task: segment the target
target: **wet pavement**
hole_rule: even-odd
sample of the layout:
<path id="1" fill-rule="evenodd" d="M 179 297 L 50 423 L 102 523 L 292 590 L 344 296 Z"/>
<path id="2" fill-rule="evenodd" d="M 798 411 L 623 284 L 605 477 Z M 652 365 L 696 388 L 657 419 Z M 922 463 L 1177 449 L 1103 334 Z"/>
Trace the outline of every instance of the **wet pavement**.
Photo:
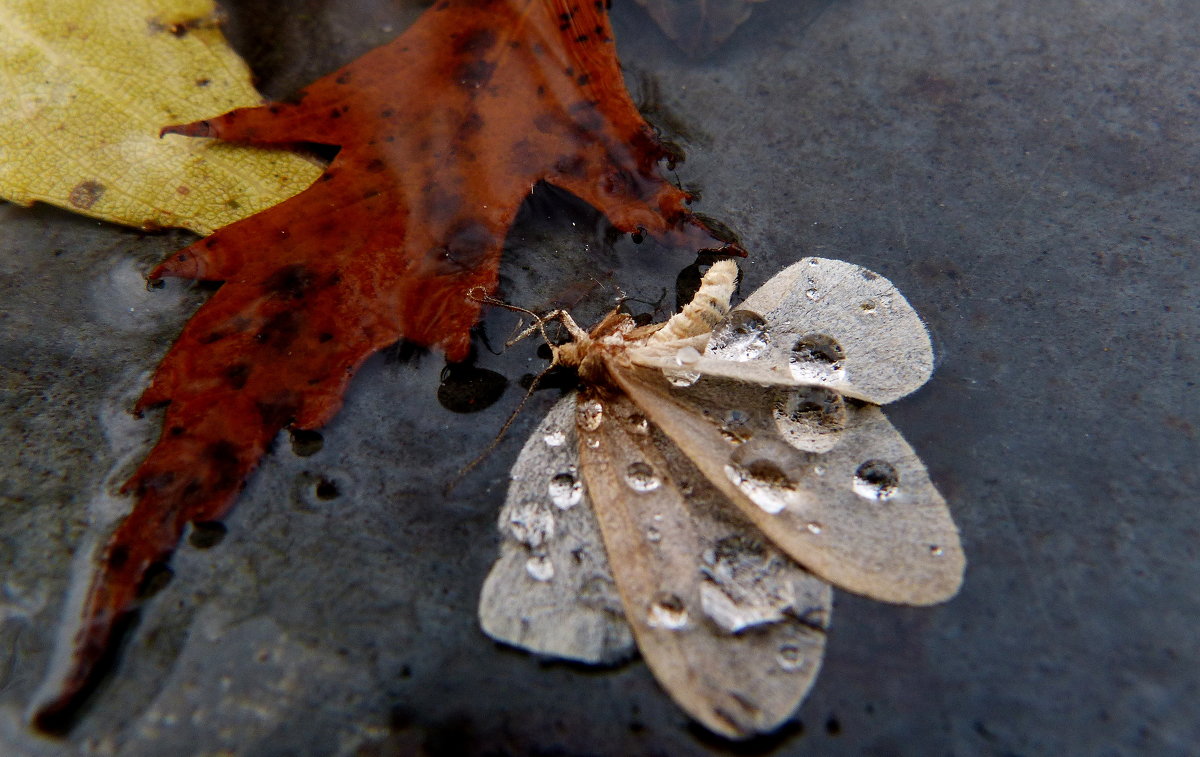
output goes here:
<path id="1" fill-rule="evenodd" d="M 633 3 L 616 3 L 614 22 L 630 86 L 652 119 L 688 151 L 677 177 L 703 193 L 697 209 L 736 228 L 748 250 L 743 293 L 808 253 L 857 262 L 892 279 L 927 321 L 939 359 L 933 380 L 886 412 L 923 458 L 961 527 L 969 562 L 965 589 L 949 604 L 900 609 L 837 592 L 825 667 L 793 725 L 740 751 L 785 754 L 1193 754 L 1200 748 L 1200 598 L 1197 377 L 1200 118 L 1192 4 L 1005 0 L 910 3 L 765 2 L 718 53 L 696 62 L 675 51 Z M 147 292 L 141 275 L 192 236 L 123 230 L 50 209 L 0 206 L 0 567 L 0 754 L 120 754 L 723 754 L 732 748 L 691 726 L 639 662 L 609 671 L 545 662 L 488 641 L 474 617 L 479 588 L 499 548 L 495 524 L 509 466 L 556 393 L 538 392 L 500 447 L 447 496 L 443 486 L 487 445 L 521 397 L 520 378 L 545 366 L 531 341 L 501 352 L 516 318 L 491 311 L 480 333 L 478 365 L 509 380 L 500 401 L 475 414 L 452 413 L 437 402 L 444 364 L 440 356 L 395 349 L 366 363 L 320 446 L 282 436 L 219 534 L 198 534 L 175 555 L 173 580 L 147 606 L 118 666 L 67 740 L 42 740 L 22 725 L 50 663 L 69 594 L 88 552 L 128 504 L 113 494 L 157 433 L 155 415 L 136 421 L 126 411 L 182 324 L 211 290 L 177 281 Z M 512 234 L 501 273 L 504 299 L 534 309 L 575 301 L 581 323 L 598 317 L 620 289 L 645 310 L 673 305 L 675 277 L 692 256 L 609 236 L 594 212 L 546 191 L 537 193 Z M 269 2 L 229 3 L 230 34 L 272 96 L 281 97 L 400 32 L 421 9 L 416 3 L 306 1 L 284 11 Z"/>

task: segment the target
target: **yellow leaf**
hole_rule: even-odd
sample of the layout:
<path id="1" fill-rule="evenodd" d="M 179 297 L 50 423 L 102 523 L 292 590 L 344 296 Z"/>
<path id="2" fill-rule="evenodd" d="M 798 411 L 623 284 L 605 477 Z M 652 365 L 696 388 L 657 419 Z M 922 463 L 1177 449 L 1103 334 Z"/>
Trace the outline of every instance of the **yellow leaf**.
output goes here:
<path id="1" fill-rule="evenodd" d="M 234 108 L 262 104 L 245 64 L 228 45 L 218 27 L 218 13 L 212 0 L 123 0 L 97 3 L 92 0 L 0 0 L 0 197 L 25 205 L 39 200 L 104 220 L 141 227 L 184 227 L 203 234 L 281 202 L 311 184 L 323 171 L 314 161 L 291 152 L 233 145 L 173 135 L 158 137 L 161 127 L 213 117 Z"/>

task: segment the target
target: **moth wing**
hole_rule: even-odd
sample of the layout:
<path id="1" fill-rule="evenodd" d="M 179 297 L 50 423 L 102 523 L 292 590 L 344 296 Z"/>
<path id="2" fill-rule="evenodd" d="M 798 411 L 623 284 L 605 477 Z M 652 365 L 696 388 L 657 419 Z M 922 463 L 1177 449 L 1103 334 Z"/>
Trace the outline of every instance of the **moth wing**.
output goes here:
<path id="1" fill-rule="evenodd" d="M 820 667 L 831 606 L 831 588 L 775 549 L 705 478 L 672 442 L 648 424 L 634 404 L 622 397 L 600 399 L 585 393 L 580 402 L 601 404 L 600 423 L 581 423 L 580 467 L 590 494 L 626 614 L 643 657 L 660 683 L 686 712 L 714 731 L 736 739 L 771 730 L 792 715 L 811 686 Z"/>
<path id="2" fill-rule="evenodd" d="M 774 391 L 733 381 L 706 378 L 689 389 L 674 389 L 655 371 L 610 363 L 610 375 L 647 416 L 671 438 L 712 484 L 781 549 L 807 569 L 840 588 L 884 601 L 921 606 L 952 598 L 961 585 L 965 562 L 957 529 L 944 500 L 935 489 L 921 460 L 876 406 L 847 402 L 834 442 L 818 453 L 785 439 L 776 412 L 794 390 Z"/>
<path id="3" fill-rule="evenodd" d="M 933 369 L 933 354 L 927 330 L 914 309 L 889 280 L 862 267 L 839 260 L 809 257 L 779 272 L 715 326 L 710 337 L 635 348 L 629 352 L 632 363 L 668 371 L 724 377 L 765 385 L 823 385 L 852 397 L 884 405 L 914 391 L 927 381 Z M 697 359 L 687 348 L 700 350 Z"/>
<path id="4" fill-rule="evenodd" d="M 493 639 L 537 653 L 592 664 L 609 664 L 633 657 L 634 639 L 624 617 L 588 495 L 578 471 L 578 446 L 575 425 L 576 394 L 571 393 L 556 404 L 527 441 L 511 471 L 511 483 L 498 521 L 502 536 L 501 553 L 483 585 L 478 611 L 482 629 Z"/>

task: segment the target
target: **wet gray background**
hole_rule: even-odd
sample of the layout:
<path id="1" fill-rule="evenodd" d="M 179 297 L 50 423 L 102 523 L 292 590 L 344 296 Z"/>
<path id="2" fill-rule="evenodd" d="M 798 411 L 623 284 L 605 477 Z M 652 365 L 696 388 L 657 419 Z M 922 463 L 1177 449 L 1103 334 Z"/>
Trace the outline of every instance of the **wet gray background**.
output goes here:
<path id="1" fill-rule="evenodd" d="M 616 2 L 615 22 L 630 83 L 643 105 L 689 152 L 678 178 L 704 190 L 700 209 L 736 227 L 753 256 L 745 265 L 745 292 L 805 253 L 845 258 L 890 276 L 928 321 L 941 362 L 931 383 L 888 413 L 922 455 L 961 527 L 970 564 L 962 595 L 939 608 L 901 609 L 838 593 L 825 668 L 794 725 L 742 750 L 783 754 L 1183 754 L 1200 752 L 1200 565 L 1197 561 L 1197 344 L 1198 132 L 1196 5 L 1188 0 L 928 0 L 924 2 L 771 0 L 713 57 L 689 61 L 629 2 Z M 20 725 L 48 664 L 78 552 L 106 532 L 123 503 L 110 497 L 158 429 L 123 412 L 205 291 L 179 283 L 147 293 L 139 277 L 189 235 L 143 235 L 45 208 L 0 207 L 0 567 L 0 753 L 9 754 L 403 754 L 700 754 L 730 749 L 690 727 L 640 663 L 604 673 L 539 661 L 486 640 L 475 624 L 476 594 L 496 551 L 494 520 L 520 442 L 555 397 L 540 392 L 499 449 L 448 498 L 442 485 L 487 444 L 521 395 L 516 380 L 541 366 L 531 342 L 479 362 L 513 381 L 499 403 L 473 416 L 450 413 L 435 402 L 442 358 L 372 359 L 357 378 L 319 453 L 299 458 L 284 437 L 247 489 L 219 547 L 178 552 L 173 582 L 151 602 L 118 670 L 67 742 L 39 740 Z M 623 239 L 610 246 L 594 213 L 544 197 L 514 232 L 503 270 L 505 298 L 535 308 L 602 281 L 579 309 L 584 321 L 608 305 L 615 285 L 654 303 L 691 257 Z M 282 96 L 398 33 L 420 10 L 415 3 L 230 2 L 230 32 L 272 96 Z M 490 315 L 487 334 L 502 342 L 513 318 Z M 336 483 L 340 497 L 315 496 L 321 478 Z"/>

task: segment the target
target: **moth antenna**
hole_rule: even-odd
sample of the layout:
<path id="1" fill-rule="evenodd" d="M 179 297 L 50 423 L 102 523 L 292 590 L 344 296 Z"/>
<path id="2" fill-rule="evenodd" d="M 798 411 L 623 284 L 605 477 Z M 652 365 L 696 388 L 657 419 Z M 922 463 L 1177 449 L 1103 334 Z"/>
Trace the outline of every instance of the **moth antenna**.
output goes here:
<path id="1" fill-rule="evenodd" d="M 483 451 L 459 470 L 452 480 L 443 488 L 443 495 L 448 496 L 458 483 L 494 451 L 518 416 L 542 380 L 557 365 L 553 362 L 535 376 L 525 394 L 498 431 L 493 439 Z"/>
<path id="2" fill-rule="evenodd" d="M 648 343 L 665 343 L 708 333 L 716 323 L 728 313 L 737 277 L 737 265 L 731 260 L 716 261 L 703 276 L 700 287 L 691 301 L 678 313 L 673 316 L 657 331 L 648 338 Z"/>

